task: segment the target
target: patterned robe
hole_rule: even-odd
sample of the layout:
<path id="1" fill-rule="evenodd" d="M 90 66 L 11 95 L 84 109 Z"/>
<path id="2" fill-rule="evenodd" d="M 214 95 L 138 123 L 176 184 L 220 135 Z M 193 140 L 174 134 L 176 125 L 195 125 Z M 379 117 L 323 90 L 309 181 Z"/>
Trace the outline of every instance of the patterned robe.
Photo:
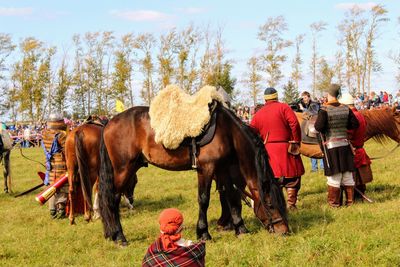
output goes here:
<path id="1" fill-rule="evenodd" d="M 153 267 L 157 266 L 162 267 L 168 267 L 172 266 L 181 267 L 200 267 L 205 266 L 205 243 L 201 242 L 185 247 L 178 247 L 177 249 L 170 251 L 164 251 L 162 247 L 161 240 L 157 239 L 148 249 L 146 254 L 142 262 L 142 267 Z"/>
<path id="2" fill-rule="evenodd" d="M 57 139 L 59 145 L 61 146 L 62 150 L 61 152 L 55 153 L 51 159 L 50 164 L 51 168 L 49 174 L 49 178 L 50 184 L 52 184 L 65 175 L 67 171 L 65 155 L 64 153 L 66 137 L 67 136 L 65 131 L 56 129 L 47 129 L 43 131 L 43 142 L 46 150 L 49 151 L 55 138 L 56 134 L 58 134 Z"/>

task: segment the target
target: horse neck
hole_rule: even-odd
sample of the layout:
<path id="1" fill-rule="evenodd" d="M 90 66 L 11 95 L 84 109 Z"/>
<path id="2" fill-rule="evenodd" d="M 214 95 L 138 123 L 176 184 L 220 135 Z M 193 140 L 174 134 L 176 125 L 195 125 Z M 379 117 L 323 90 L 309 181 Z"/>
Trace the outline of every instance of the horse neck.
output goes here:
<path id="1" fill-rule="evenodd" d="M 390 110 L 383 109 L 381 110 L 369 110 L 362 112 L 365 118 L 367 125 L 365 136 L 365 141 L 371 138 L 375 138 L 379 142 L 383 142 L 387 137 L 399 143 L 400 141 L 400 133 L 399 126 L 397 125 L 394 117 Z"/>

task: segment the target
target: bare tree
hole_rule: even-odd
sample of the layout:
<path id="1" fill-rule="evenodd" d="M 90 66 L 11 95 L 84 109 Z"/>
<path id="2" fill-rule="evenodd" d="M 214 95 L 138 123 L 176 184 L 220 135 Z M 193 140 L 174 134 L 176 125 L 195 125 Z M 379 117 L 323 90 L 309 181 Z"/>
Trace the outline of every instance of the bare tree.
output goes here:
<path id="1" fill-rule="evenodd" d="M 380 65 L 376 58 L 374 47 L 374 42 L 379 36 L 379 27 L 383 23 L 389 20 L 385 15 L 387 14 L 387 10 L 380 5 L 376 5 L 371 9 L 370 14 L 370 21 L 366 36 L 366 48 L 364 60 L 364 68 L 362 82 L 362 92 L 365 92 L 365 77 L 367 80 L 367 90 L 369 94 L 371 87 L 371 75 L 374 70 L 377 71 L 381 69 Z"/>
<path id="2" fill-rule="evenodd" d="M 282 64 L 286 62 L 287 56 L 282 53 L 283 50 L 288 47 L 291 46 L 292 42 L 288 40 L 286 40 L 281 36 L 288 30 L 287 24 L 283 16 L 279 16 L 277 17 L 272 17 L 268 18 L 266 23 L 259 28 L 258 35 L 258 39 L 266 43 L 265 52 L 261 57 L 262 67 L 267 75 L 267 84 L 272 87 L 276 86 L 283 77 L 281 69 Z"/>
<path id="3" fill-rule="evenodd" d="M 312 88 L 312 92 L 315 97 L 316 92 L 317 84 L 316 85 L 317 73 L 317 66 L 319 59 L 317 48 L 317 39 L 322 31 L 326 30 L 327 23 L 323 21 L 319 21 L 319 22 L 312 23 L 310 26 L 312 35 L 312 53 L 311 66 L 310 66 L 313 79 Z"/>
<path id="4" fill-rule="evenodd" d="M 299 82 L 303 77 L 301 71 L 301 66 L 303 62 L 301 55 L 300 47 L 304 40 L 305 34 L 301 34 L 295 37 L 295 45 L 296 51 L 295 56 L 292 62 L 292 71 L 291 78 L 295 85 L 295 89 L 299 89 Z"/>
<path id="5" fill-rule="evenodd" d="M 142 54 L 142 58 L 140 60 L 140 69 L 144 77 L 141 95 L 144 100 L 145 100 L 149 106 L 151 102 L 151 100 L 155 96 L 153 80 L 154 65 L 152 55 L 152 50 L 156 42 L 155 38 L 152 34 L 148 33 L 138 35 L 135 42 L 135 45 Z"/>
<path id="6" fill-rule="evenodd" d="M 342 34 L 342 37 L 344 40 L 346 52 L 346 74 L 347 86 L 351 91 L 355 87 L 355 92 L 360 92 L 362 87 L 363 65 L 363 60 L 362 60 L 365 55 L 361 45 L 361 39 L 365 31 L 367 20 L 363 16 L 364 11 L 355 5 L 350 11 L 345 14 L 345 18 L 340 24 L 338 28 Z M 352 82 L 353 78 L 355 81 L 355 86 L 353 86 Z"/>
<path id="7" fill-rule="evenodd" d="M 261 92 L 261 87 L 262 75 L 260 74 L 261 68 L 260 64 L 259 63 L 259 58 L 252 56 L 247 62 L 248 71 L 245 78 L 242 82 L 249 88 L 251 99 L 252 97 L 253 106 L 256 106 L 258 102 L 259 96 Z"/>

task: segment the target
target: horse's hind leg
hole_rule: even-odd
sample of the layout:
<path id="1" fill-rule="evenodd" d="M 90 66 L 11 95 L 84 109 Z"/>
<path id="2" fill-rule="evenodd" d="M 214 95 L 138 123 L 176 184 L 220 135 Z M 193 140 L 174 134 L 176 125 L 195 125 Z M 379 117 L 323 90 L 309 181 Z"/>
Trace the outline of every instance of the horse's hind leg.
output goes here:
<path id="1" fill-rule="evenodd" d="M 7 151 L 2 158 L 4 166 L 3 172 L 4 178 L 4 192 L 7 193 L 12 192 L 11 185 L 10 165 L 10 151 Z"/>
<path id="2" fill-rule="evenodd" d="M 98 188 L 98 182 L 97 180 L 94 186 L 94 190 L 95 194 L 94 195 L 93 212 L 93 219 L 99 219 L 100 217 L 99 205 Z"/>
<path id="3" fill-rule="evenodd" d="M 209 206 L 210 194 L 211 184 L 212 180 L 211 180 L 210 176 L 205 175 L 198 173 L 198 194 L 199 212 L 199 216 L 197 224 L 197 228 L 196 230 L 198 239 L 205 240 L 211 240 L 211 235 L 209 234 L 208 227 L 207 214 L 207 210 Z"/>
<path id="4" fill-rule="evenodd" d="M 222 189 L 218 189 L 221 207 L 221 215 L 217 222 L 218 228 L 225 231 L 229 230 L 233 230 L 233 226 L 231 214 L 229 205 L 228 204 L 226 195 L 225 188 L 220 188 Z"/>
<path id="5" fill-rule="evenodd" d="M 244 224 L 242 216 L 242 210 L 241 195 L 238 189 L 234 188 L 233 181 L 237 181 L 237 173 L 235 174 L 230 168 L 229 177 L 226 175 L 225 171 L 220 171 L 218 178 L 223 180 L 224 188 L 224 193 L 221 197 L 225 196 L 226 205 L 229 207 L 231 218 L 235 231 L 237 235 L 245 233 L 248 233 L 248 231 Z M 221 200 L 221 205 L 223 205 L 223 200 Z M 240 184 L 235 186 L 240 187 Z"/>

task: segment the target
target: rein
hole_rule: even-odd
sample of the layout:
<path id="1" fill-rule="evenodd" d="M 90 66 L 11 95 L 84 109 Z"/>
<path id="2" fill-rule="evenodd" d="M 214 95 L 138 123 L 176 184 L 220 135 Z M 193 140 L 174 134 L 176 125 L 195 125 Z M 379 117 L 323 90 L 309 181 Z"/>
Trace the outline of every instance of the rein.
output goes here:
<path id="1" fill-rule="evenodd" d="M 400 143 L 398 143 L 396 147 L 395 147 L 387 153 L 385 153 L 387 154 L 382 156 L 376 157 L 372 157 L 369 159 L 373 160 L 380 159 L 384 158 L 394 152 L 400 145 Z"/>
<path id="2" fill-rule="evenodd" d="M 22 147 L 19 148 L 21 156 L 26 159 L 30 161 L 36 162 L 37 163 L 41 165 L 45 168 L 47 167 L 43 164 L 43 163 L 36 160 L 30 158 L 24 155 L 22 151 Z"/>

